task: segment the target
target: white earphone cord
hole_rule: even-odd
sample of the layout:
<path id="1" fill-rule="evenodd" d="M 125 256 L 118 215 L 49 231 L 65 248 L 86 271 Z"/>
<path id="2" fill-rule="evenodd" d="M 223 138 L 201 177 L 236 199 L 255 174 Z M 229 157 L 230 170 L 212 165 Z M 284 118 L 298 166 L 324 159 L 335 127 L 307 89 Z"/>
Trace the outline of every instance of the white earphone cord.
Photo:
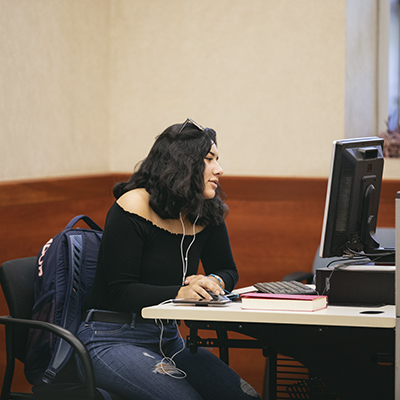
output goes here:
<path id="1" fill-rule="evenodd" d="M 172 357 L 167 357 L 164 353 L 162 347 L 162 338 L 164 330 L 164 326 L 161 320 L 160 321 L 162 327 L 160 335 L 159 347 L 163 358 L 160 363 L 162 369 L 164 373 L 173 378 L 178 379 L 182 379 L 186 378 L 186 372 L 176 367 L 175 361 L 173 359 L 175 356 L 185 349 L 185 342 L 178 328 L 179 336 L 182 341 L 182 348 L 175 353 Z M 180 213 L 180 220 L 182 225 L 183 231 L 182 239 L 180 244 L 181 256 L 183 268 L 183 272 L 182 285 L 184 285 L 185 280 L 188 267 L 188 257 L 189 251 L 194 242 L 196 238 L 196 234 L 195 229 L 196 223 L 199 217 L 199 214 L 193 224 L 193 238 L 186 251 L 185 257 L 183 248 L 184 240 L 186 235 L 184 223 Z M 165 362 L 169 366 L 163 366 Z M 172 368 L 173 372 L 169 370 Z"/>
<path id="2" fill-rule="evenodd" d="M 186 251 L 186 255 L 184 257 L 184 252 L 183 248 L 184 240 L 186 235 L 184 223 L 181 214 L 180 215 L 180 220 L 183 230 L 183 234 L 180 247 L 181 251 L 181 257 L 182 261 L 183 271 L 182 285 L 185 285 L 184 284 L 186 277 L 188 266 L 188 257 L 189 251 L 194 242 L 196 238 L 196 234 L 195 229 L 197 220 L 199 219 L 199 214 L 196 218 L 193 224 L 193 238 Z"/>
<path id="3" fill-rule="evenodd" d="M 161 324 L 161 331 L 159 344 L 159 348 L 163 358 L 160 363 L 161 368 L 165 374 L 173 378 L 178 379 L 183 379 L 187 376 L 186 372 L 182 370 L 177 367 L 175 361 L 173 360 L 175 356 L 184 350 L 186 346 L 185 342 L 179 330 L 178 325 L 177 327 L 180 338 L 182 342 L 182 348 L 173 355 L 171 357 L 167 357 L 164 353 L 162 347 L 162 338 L 164 330 L 164 326 L 162 320 L 159 320 Z M 164 365 L 165 362 L 168 365 Z"/>

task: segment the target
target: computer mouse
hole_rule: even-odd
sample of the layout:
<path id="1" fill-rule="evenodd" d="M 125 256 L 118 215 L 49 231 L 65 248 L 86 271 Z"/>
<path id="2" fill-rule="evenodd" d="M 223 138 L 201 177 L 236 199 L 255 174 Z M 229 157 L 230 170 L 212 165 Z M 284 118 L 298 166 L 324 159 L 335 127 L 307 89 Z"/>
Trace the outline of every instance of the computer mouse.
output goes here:
<path id="1" fill-rule="evenodd" d="M 225 302 L 230 301 L 232 301 L 229 298 L 224 295 L 221 294 L 217 295 L 213 292 L 208 290 L 205 291 L 211 296 L 213 301 Z"/>

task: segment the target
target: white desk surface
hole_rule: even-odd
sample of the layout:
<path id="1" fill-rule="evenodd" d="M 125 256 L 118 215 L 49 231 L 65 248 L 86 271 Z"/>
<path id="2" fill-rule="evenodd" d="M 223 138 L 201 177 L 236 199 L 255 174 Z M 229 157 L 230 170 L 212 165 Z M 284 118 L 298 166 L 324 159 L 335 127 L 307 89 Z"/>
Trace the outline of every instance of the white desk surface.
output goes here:
<path id="1" fill-rule="evenodd" d="M 316 325 L 360 327 L 394 328 L 396 323 L 395 310 L 395 305 L 389 305 L 377 308 L 361 307 L 348 307 L 330 306 L 326 309 L 314 312 L 286 311 L 242 310 L 240 302 L 233 302 L 223 306 L 209 306 L 177 305 L 170 303 L 144 308 L 142 311 L 143 318 L 156 319 L 166 319 L 187 320 L 233 322 L 264 323 L 294 324 L 303 325 Z M 375 314 L 370 312 L 380 312 Z M 365 315 L 365 311 L 369 312 Z"/>

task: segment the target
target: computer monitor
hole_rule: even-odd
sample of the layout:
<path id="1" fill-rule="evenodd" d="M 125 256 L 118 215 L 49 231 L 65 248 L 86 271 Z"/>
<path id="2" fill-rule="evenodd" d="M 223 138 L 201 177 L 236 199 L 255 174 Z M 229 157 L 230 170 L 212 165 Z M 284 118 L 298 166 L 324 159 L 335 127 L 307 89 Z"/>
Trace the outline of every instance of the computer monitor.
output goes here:
<path id="1" fill-rule="evenodd" d="M 382 248 L 375 237 L 384 162 L 383 155 L 383 139 L 376 137 L 366 137 L 364 138 L 346 139 L 334 141 L 330 173 L 328 184 L 320 249 L 320 257 L 326 258 L 335 257 L 353 258 L 357 256 L 366 256 L 375 262 L 394 263 L 394 249 Z"/>

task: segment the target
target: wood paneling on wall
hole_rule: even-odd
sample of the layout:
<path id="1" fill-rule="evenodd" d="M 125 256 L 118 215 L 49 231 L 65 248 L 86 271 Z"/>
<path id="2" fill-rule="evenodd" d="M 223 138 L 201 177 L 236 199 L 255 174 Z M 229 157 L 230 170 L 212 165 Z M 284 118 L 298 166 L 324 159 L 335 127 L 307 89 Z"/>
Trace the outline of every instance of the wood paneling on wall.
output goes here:
<path id="1" fill-rule="evenodd" d="M 100 225 L 104 225 L 105 215 L 113 200 L 111 192 L 114 184 L 120 178 L 115 175 L 96 176 L 29 181 L 0 184 L 0 206 L 1 214 L 0 247 L 0 262 L 14 258 L 36 255 L 40 248 L 51 237 L 63 229 L 70 219 L 79 214 L 87 214 Z"/>
<path id="2" fill-rule="evenodd" d="M 286 274 L 297 270 L 310 271 L 315 252 L 319 244 L 324 208 L 327 179 L 235 177 L 230 176 L 221 178 L 222 187 L 226 194 L 230 211 L 227 221 L 233 251 L 240 275 L 239 286 L 246 286 L 259 281 L 281 280 Z M 128 174 L 107 174 L 108 175 L 4 183 L 0 184 L 0 213 L 1 217 L 0 240 L 0 263 L 10 259 L 35 255 L 47 240 L 62 230 L 72 217 L 79 214 L 87 214 L 103 227 L 106 214 L 113 201 L 112 190 L 115 183 L 128 178 Z M 262 391 L 263 371 L 265 361 L 260 350 L 238 350 L 231 350 L 230 364 L 239 374 L 259 391 Z M 395 196 L 400 187 L 400 181 L 384 181 L 382 189 L 378 226 L 394 227 L 395 203 Z M 24 379 L 21 366 L 19 366 L 15 379 L 14 389 L 23 390 L 29 387 Z M 0 313 L 5 316 L 8 312 L 2 293 L 0 299 Z M 5 359 L 3 347 L 0 359 L 0 377 L 4 374 Z M 0 329 L 0 335 L 1 347 L 4 342 L 4 329 Z M 251 363 L 246 355 L 251 352 Z"/>

